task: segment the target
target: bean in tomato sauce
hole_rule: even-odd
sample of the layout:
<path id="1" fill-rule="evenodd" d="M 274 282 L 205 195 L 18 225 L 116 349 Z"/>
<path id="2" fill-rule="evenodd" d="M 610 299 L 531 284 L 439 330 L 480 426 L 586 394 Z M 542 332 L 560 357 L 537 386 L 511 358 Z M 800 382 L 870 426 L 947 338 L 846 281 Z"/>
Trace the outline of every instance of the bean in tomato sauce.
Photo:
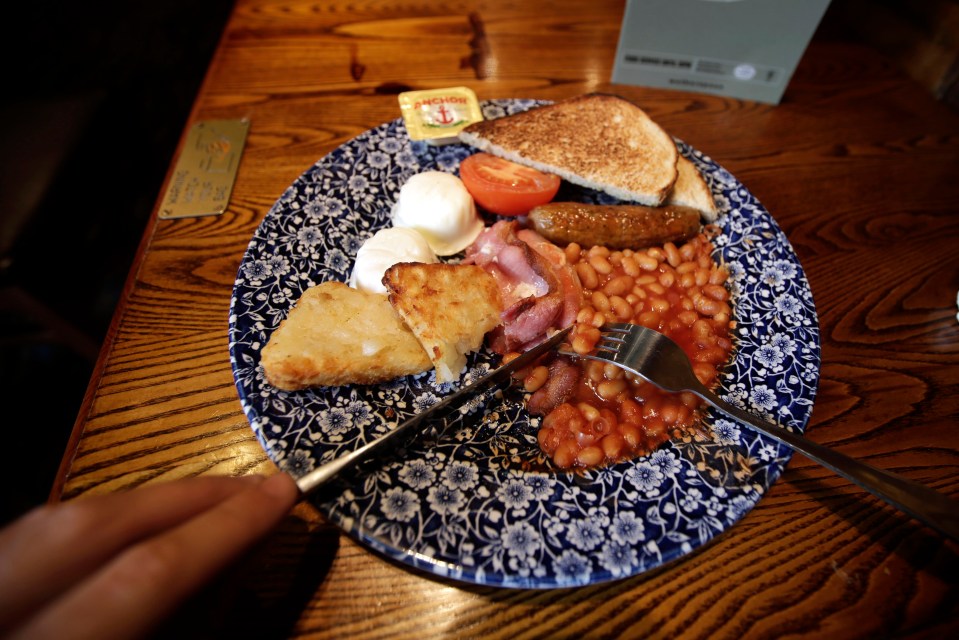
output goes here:
<path id="1" fill-rule="evenodd" d="M 610 249 L 599 246 L 584 248 L 572 243 L 565 248 L 567 260 L 576 268 L 585 298 L 569 341 L 575 352 L 585 354 L 593 349 L 600 337 L 599 327 L 608 322 L 632 322 L 660 331 L 676 341 L 691 359 L 696 377 L 709 388 L 716 384 L 720 368 L 729 360 L 733 346 L 730 332 L 734 325 L 726 282 L 729 272 L 712 259 L 711 231 L 707 230 L 679 247 L 671 243 L 639 251 Z M 614 365 L 584 359 L 577 362 L 582 374 L 572 396 L 544 416 L 538 434 L 540 447 L 559 469 L 592 468 L 648 454 L 672 437 L 678 437 L 694 429 L 700 420 L 700 401 L 693 393 L 667 393 Z M 533 390 L 546 381 L 542 367 L 526 377 L 526 390 Z"/>

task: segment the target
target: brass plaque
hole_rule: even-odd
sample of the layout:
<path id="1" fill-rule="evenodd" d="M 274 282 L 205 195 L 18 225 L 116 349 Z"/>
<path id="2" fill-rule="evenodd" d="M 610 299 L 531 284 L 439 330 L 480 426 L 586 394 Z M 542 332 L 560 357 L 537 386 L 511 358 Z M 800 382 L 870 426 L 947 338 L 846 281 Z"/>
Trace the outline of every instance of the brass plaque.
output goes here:
<path id="1" fill-rule="evenodd" d="M 226 209 L 230 198 L 249 127 L 247 119 L 202 121 L 195 124 L 190 131 L 167 187 L 159 212 L 159 218 L 168 219 L 222 214 Z"/>

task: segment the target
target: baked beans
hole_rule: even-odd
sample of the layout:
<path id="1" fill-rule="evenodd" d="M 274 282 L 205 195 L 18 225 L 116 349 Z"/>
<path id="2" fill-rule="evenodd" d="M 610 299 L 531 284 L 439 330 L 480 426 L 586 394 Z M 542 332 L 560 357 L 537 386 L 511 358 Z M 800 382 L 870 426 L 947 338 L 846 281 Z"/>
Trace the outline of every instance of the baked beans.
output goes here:
<path id="1" fill-rule="evenodd" d="M 724 284 L 729 274 L 711 258 L 714 247 L 705 232 L 680 247 L 670 243 L 640 251 L 611 251 L 604 247 L 566 247 L 566 257 L 575 268 L 584 290 L 584 302 L 569 340 L 573 350 L 583 355 L 593 350 L 601 335 L 598 327 L 605 322 L 635 322 L 666 334 L 680 345 L 693 362 L 694 373 L 707 388 L 716 384 L 720 368 L 728 361 L 732 352 L 730 295 Z M 541 448 L 559 468 L 591 468 L 636 457 L 650 452 L 672 437 L 680 437 L 700 420 L 700 400 L 689 392 L 671 395 L 614 365 L 581 359 L 582 376 L 571 399 L 544 416 L 538 436 Z M 545 384 L 544 368 L 536 368 L 525 381 L 527 390 Z"/>

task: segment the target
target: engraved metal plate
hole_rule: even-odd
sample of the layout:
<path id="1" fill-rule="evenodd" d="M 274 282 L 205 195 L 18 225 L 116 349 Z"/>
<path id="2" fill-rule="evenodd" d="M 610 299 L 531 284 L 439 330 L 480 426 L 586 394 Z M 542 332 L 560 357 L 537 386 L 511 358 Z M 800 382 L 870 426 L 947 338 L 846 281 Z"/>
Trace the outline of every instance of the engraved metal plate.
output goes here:
<path id="1" fill-rule="evenodd" d="M 242 119 L 201 121 L 195 124 L 190 131 L 167 187 L 159 212 L 159 218 L 168 219 L 222 214 L 228 205 L 249 127 L 249 120 Z"/>

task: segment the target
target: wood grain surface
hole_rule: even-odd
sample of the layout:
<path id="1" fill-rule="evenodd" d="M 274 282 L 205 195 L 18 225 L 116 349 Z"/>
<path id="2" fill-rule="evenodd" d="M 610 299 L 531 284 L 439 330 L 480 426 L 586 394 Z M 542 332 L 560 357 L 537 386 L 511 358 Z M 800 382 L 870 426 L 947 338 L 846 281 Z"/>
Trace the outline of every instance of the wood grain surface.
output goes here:
<path id="1" fill-rule="evenodd" d="M 246 117 L 252 124 L 229 209 L 219 217 L 151 221 L 87 394 L 51 498 L 66 500 L 199 474 L 240 474 L 273 471 L 240 408 L 227 354 L 227 317 L 234 278 L 252 233 L 280 194 L 317 159 L 363 131 L 399 116 L 396 94 L 402 90 L 467 85 L 482 99 L 515 97 L 557 99 L 597 90 L 614 92 L 637 102 L 668 131 L 721 163 L 763 203 L 787 234 L 809 278 L 822 330 L 822 377 L 808 436 L 959 498 L 959 331 L 956 302 L 959 274 L 959 114 L 942 105 L 874 50 L 821 32 L 810 46 L 779 106 L 698 94 L 609 84 L 624 3 L 604 0 L 581 3 L 238 0 L 184 131 L 197 120 Z M 170 620 L 164 634 L 191 637 L 480 637 L 484 638 L 599 637 L 777 638 L 959 637 L 959 548 L 799 455 L 756 508 L 717 540 L 674 564 L 631 579 L 577 589 L 538 591 L 485 589 L 446 581 L 393 564 L 340 533 L 304 501 L 273 536 Z"/>

